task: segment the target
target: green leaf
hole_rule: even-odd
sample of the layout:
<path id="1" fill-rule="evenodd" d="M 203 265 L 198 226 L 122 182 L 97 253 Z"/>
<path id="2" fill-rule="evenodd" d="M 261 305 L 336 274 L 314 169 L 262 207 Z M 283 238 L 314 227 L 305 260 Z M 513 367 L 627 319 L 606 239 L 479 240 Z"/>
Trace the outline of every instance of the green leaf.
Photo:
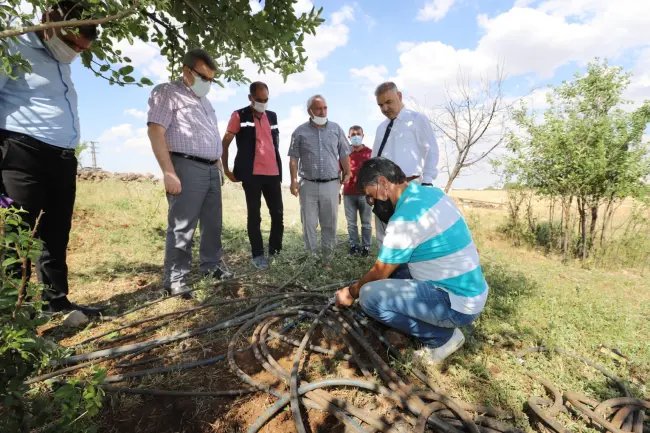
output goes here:
<path id="1" fill-rule="evenodd" d="M 105 72 L 109 70 L 110 69 L 110 65 L 105 64 L 100 67 L 100 72 Z"/>
<path id="2" fill-rule="evenodd" d="M 134 77 L 128 75 L 123 77 L 124 82 L 128 83 L 132 83 L 136 81 Z"/>
<path id="3" fill-rule="evenodd" d="M 119 69 L 119 74 L 123 76 L 126 76 L 132 73 L 134 69 L 130 64 Z"/>

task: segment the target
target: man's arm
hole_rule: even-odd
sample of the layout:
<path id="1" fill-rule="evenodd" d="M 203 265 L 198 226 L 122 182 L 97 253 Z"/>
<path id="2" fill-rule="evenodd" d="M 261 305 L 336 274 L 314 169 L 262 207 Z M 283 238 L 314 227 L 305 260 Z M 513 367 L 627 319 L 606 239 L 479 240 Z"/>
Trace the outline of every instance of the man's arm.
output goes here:
<path id="1" fill-rule="evenodd" d="M 343 177 L 342 182 L 343 184 L 347 183 L 351 176 L 351 172 L 349 156 L 352 151 L 347 138 L 344 131 L 339 127 L 339 139 L 337 145 L 338 149 L 339 161 L 341 163 L 343 170 Z"/>
<path id="2" fill-rule="evenodd" d="M 350 160 L 349 156 L 345 156 L 344 158 L 340 160 L 341 165 L 343 168 L 343 177 L 342 184 L 346 184 L 349 180 L 351 176 L 351 173 Z"/>
<path id="3" fill-rule="evenodd" d="M 290 161 L 290 169 L 291 183 L 290 190 L 293 195 L 297 197 L 299 192 L 298 175 L 298 169 L 299 159 L 291 156 Z"/>
<path id="4" fill-rule="evenodd" d="M 176 174 L 172 163 L 168 145 L 165 138 L 165 127 L 159 124 L 153 123 L 149 123 L 148 128 L 148 135 L 151 142 L 152 148 L 155 156 L 163 173 L 165 189 L 166 189 L 167 193 L 174 195 L 180 194 L 182 189 L 180 181 Z"/>
<path id="5" fill-rule="evenodd" d="M 437 167 L 439 158 L 439 151 L 436 138 L 434 132 L 430 123 L 424 115 L 418 116 L 419 124 L 416 130 L 419 143 L 418 144 L 424 158 L 424 164 L 422 176 L 422 184 L 432 184 L 438 173 Z"/>
<path id="6" fill-rule="evenodd" d="M 225 175 L 233 182 L 239 182 L 229 168 L 229 146 L 236 135 L 229 131 L 227 131 L 222 140 L 223 151 L 221 160 Z"/>
<path id="7" fill-rule="evenodd" d="M 375 281 L 388 279 L 393 272 L 398 268 L 399 264 L 387 264 L 377 260 L 373 267 L 356 283 L 355 283 L 349 287 L 350 294 L 356 299 L 359 295 L 360 288 L 366 284 Z"/>

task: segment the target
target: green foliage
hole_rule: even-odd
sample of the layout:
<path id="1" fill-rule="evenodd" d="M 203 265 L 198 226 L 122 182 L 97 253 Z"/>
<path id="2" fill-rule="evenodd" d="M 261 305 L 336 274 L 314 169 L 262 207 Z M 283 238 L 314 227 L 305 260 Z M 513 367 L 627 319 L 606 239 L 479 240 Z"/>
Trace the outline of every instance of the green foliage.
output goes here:
<path id="1" fill-rule="evenodd" d="M 138 79 L 132 76 L 131 59 L 125 56 L 117 47 L 117 43 L 124 40 L 131 44 L 136 40 L 155 43 L 170 63 L 170 76 L 175 77 L 181 73 L 182 57 L 188 49 L 200 47 L 206 50 L 216 59 L 218 66 L 216 77 L 222 86 L 222 80 L 241 82 L 247 81 L 240 63 L 246 57 L 261 71 L 276 71 L 281 73 L 285 79 L 288 75 L 303 71 L 306 60 L 303 45 L 305 34 L 314 35 L 316 29 L 324 20 L 319 17 L 322 9 L 297 16 L 293 13 L 293 7 L 297 0 L 276 0 L 264 3 L 261 11 L 253 15 L 249 1 L 227 0 L 218 2 L 206 0 L 143 0 L 138 2 L 97 0 L 86 0 L 84 4 L 87 10 L 87 19 L 109 17 L 137 5 L 135 13 L 101 25 L 101 33 L 91 50 L 82 54 L 83 64 L 114 85 L 134 84 L 140 86 L 154 84 L 145 76 Z M 21 14 L 20 4 L 29 4 L 37 10 L 44 10 L 48 3 L 44 0 L 8 0 L 0 6 L 0 29 L 24 27 L 40 22 L 41 16 L 34 14 Z M 26 71 L 30 67 L 17 55 L 8 56 L 6 39 L 0 39 L 1 73 L 12 75 L 12 66 Z"/>
<path id="2" fill-rule="evenodd" d="M 643 142 L 643 133 L 650 120 L 650 100 L 635 110 L 623 109 L 630 103 L 621 97 L 629 83 L 630 74 L 597 59 L 588 65 L 586 75 L 576 75 L 575 80 L 553 88 L 548 100 L 550 107 L 543 115 L 543 123 L 536 122 L 535 113 L 529 113 L 525 105 L 515 112 L 514 119 L 525 134 L 511 135 L 508 146 L 513 155 L 505 164 L 506 174 L 510 181 L 515 180 L 524 187 L 561 203 L 565 224 L 563 230 L 564 240 L 563 247 L 565 258 L 570 244 L 569 221 L 573 205 L 577 206 L 580 236 L 579 257 L 585 260 L 597 245 L 597 232 L 605 233 L 617 203 L 627 198 L 641 199 L 647 195 L 646 179 L 650 176 L 650 156 L 648 144 Z M 605 248 L 605 236 L 600 236 L 600 248 Z"/>
<path id="3" fill-rule="evenodd" d="M 3 431 L 24 432 L 39 428 L 45 431 L 68 432 L 86 432 L 92 430 L 88 421 L 100 411 L 103 392 L 98 386 L 105 377 L 105 371 L 98 371 L 86 381 L 76 380 L 63 384 L 53 393 L 38 388 L 31 390 L 23 383 L 28 377 L 48 367 L 50 361 L 64 354 L 61 349 L 39 337 L 37 328 L 47 323 L 49 319 L 40 313 L 42 304 L 39 300 L 43 286 L 27 280 L 26 273 L 31 261 L 37 260 L 42 253 L 42 243 L 33 236 L 33 230 L 24 223 L 21 216 L 25 211 L 0 208 L 0 372 L 0 421 Z"/>

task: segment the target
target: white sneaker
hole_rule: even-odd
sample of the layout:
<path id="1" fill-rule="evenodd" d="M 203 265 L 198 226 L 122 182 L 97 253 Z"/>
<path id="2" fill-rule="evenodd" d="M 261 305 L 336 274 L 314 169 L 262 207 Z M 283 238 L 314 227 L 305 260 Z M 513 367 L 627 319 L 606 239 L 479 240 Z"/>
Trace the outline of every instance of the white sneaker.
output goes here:
<path id="1" fill-rule="evenodd" d="M 465 337 L 459 328 L 455 328 L 451 338 L 448 342 L 441 346 L 436 348 L 432 348 L 427 346 L 424 346 L 420 349 L 414 352 L 414 358 L 417 359 L 426 364 L 435 364 L 444 360 L 462 347 L 465 341 Z"/>

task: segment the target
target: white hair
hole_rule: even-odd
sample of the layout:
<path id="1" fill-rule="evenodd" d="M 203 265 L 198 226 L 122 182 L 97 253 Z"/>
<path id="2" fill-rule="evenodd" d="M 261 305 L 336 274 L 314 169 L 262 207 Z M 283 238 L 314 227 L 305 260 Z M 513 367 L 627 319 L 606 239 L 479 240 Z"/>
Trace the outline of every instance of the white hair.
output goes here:
<path id="1" fill-rule="evenodd" d="M 326 102 L 325 98 L 321 95 L 319 94 L 318 94 L 311 96 L 307 101 L 307 109 L 310 109 L 313 103 L 316 99 L 321 99 L 325 102 Z"/>

